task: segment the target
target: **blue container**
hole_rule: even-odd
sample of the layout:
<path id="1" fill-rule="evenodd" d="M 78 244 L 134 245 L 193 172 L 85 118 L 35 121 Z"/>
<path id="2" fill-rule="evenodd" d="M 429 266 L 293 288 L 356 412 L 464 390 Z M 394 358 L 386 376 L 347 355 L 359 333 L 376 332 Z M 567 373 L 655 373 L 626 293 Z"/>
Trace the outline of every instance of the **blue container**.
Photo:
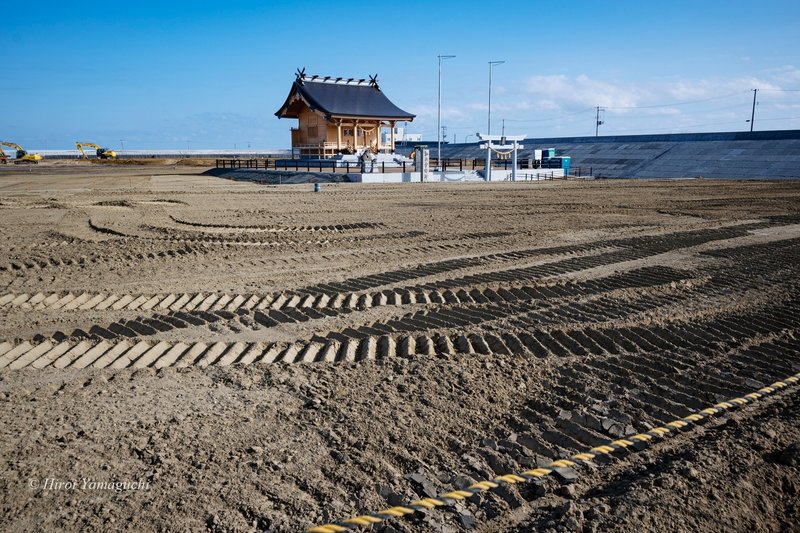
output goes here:
<path id="1" fill-rule="evenodd" d="M 562 156 L 561 159 L 561 167 L 564 171 L 564 177 L 569 176 L 570 172 L 571 164 L 571 157 L 569 156 Z"/>
<path id="2" fill-rule="evenodd" d="M 321 190 L 321 184 L 319 183 L 315 183 L 314 186 L 314 192 L 320 192 Z"/>

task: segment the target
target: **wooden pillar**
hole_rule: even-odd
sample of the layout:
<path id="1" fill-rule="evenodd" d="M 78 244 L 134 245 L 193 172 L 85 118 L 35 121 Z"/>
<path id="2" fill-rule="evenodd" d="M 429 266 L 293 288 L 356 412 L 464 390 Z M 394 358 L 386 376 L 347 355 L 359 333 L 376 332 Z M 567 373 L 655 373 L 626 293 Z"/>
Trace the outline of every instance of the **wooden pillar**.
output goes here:
<path id="1" fill-rule="evenodd" d="M 391 138 L 391 152 L 395 154 L 395 126 L 396 122 L 394 121 L 390 121 L 391 133 L 390 132 Z"/>
<path id="2" fill-rule="evenodd" d="M 380 152 L 381 148 L 380 132 L 381 126 L 381 121 L 379 120 L 376 125 L 375 131 L 376 133 L 376 148 L 377 152 Z"/>
<path id="3" fill-rule="evenodd" d="M 342 135 L 342 123 L 341 119 L 336 121 L 337 125 L 337 151 L 341 151 Z"/>

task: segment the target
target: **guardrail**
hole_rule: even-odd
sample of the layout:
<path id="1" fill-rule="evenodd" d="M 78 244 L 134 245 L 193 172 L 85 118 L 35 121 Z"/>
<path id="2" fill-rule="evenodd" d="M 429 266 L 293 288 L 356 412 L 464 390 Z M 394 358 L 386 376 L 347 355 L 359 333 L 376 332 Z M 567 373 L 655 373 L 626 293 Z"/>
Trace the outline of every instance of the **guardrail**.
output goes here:
<path id="1" fill-rule="evenodd" d="M 248 159 L 270 159 L 290 157 L 290 152 L 271 151 L 240 153 L 231 151 L 227 152 L 223 151 L 217 152 L 210 151 L 206 153 L 199 151 L 195 152 L 165 151 L 141 151 L 137 150 L 131 151 L 127 150 L 123 151 L 116 150 L 118 160 L 165 159 L 218 159 L 222 158 L 231 159 L 243 158 Z M 83 159 L 77 151 L 71 150 L 56 151 L 52 150 L 35 151 L 41 154 L 45 160 L 70 160 Z M 87 159 L 97 159 L 92 150 Z"/>
<path id="2" fill-rule="evenodd" d="M 246 169 L 256 169 L 294 171 L 343 173 L 358 172 L 364 173 L 369 172 L 410 172 L 414 170 L 414 163 L 385 161 L 380 162 L 366 163 L 332 160 L 312 159 L 277 159 L 273 160 L 241 159 L 215 159 L 215 168 Z"/>
<path id="3" fill-rule="evenodd" d="M 578 167 L 571 170 L 569 174 L 562 172 L 558 172 L 559 169 L 554 169 L 549 172 L 541 170 L 531 171 L 529 169 L 517 170 L 517 181 L 524 181 L 550 180 L 563 179 L 588 178 L 593 178 L 592 169 L 590 166 L 588 170 Z"/>
<path id="4" fill-rule="evenodd" d="M 567 179 L 562 172 L 556 175 L 555 170 L 551 170 L 549 173 L 545 172 L 539 172 L 527 173 L 518 171 L 517 176 L 517 181 L 540 181 L 544 180 Z"/>
<path id="5" fill-rule="evenodd" d="M 441 168 L 445 170 L 457 168 L 461 171 L 465 169 L 477 170 L 486 168 L 486 159 L 476 158 L 478 159 L 441 159 Z M 518 169 L 537 169 L 541 168 L 550 169 L 557 169 L 562 168 L 561 163 L 557 161 L 540 160 L 534 161 L 527 159 L 518 159 Z M 512 159 L 492 159 L 492 169 L 503 169 L 507 170 L 512 168 Z M 438 164 L 437 158 L 431 158 L 431 167 L 436 167 Z"/>
<path id="6" fill-rule="evenodd" d="M 414 171 L 414 163 L 386 161 L 369 163 L 316 159 L 215 159 L 215 167 L 223 169 L 254 169 L 315 172 L 363 172 L 410 172 Z M 485 169 L 485 160 L 479 159 L 468 160 L 462 159 L 442 159 L 440 168 L 445 171 L 458 169 L 459 171 Z M 538 166 L 530 167 L 528 160 L 521 160 L 518 169 L 518 174 L 527 170 L 554 169 L 562 169 L 560 165 L 546 161 L 540 162 Z M 569 177 L 593 177 L 593 167 L 574 167 L 569 170 Z M 492 160 L 492 169 L 511 170 L 511 160 Z M 430 167 L 433 172 L 437 167 L 437 159 L 431 159 Z"/>

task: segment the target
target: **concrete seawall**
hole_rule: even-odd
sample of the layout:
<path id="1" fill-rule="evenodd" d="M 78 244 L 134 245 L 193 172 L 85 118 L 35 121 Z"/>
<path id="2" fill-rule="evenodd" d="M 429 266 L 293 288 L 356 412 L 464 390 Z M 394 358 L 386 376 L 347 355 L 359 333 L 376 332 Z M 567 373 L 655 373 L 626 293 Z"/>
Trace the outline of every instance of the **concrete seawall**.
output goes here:
<path id="1" fill-rule="evenodd" d="M 595 176 L 619 178 L 685 178 L 689 177 L 763 179 L 775 179 L 800 178 L 800 130 L 780 131 L 709 133 L 596 137 L 532 138 L 523 141 L 525 148 L 520 154 L 521 160 L 532 157 L 533 149 L 556 148 L 558 155 L 572 156 L 572 167 L 591 168 Z M 486 153 L 473 143 L 442 146 L 442 157 L 450 159 L 483 159 Z"/>

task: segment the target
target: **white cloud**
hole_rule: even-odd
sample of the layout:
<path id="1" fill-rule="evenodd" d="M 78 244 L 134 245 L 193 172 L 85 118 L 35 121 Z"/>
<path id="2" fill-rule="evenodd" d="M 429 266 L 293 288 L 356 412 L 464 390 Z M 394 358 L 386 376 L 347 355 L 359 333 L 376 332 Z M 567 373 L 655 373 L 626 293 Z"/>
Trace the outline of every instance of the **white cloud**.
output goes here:
<path id="1" fill-rule="evenodd" d="M 571 107 L 575 105 L 588 106 L 622 107 L 636 105 L 641 97 L 640 89 L 617 83 L 592 79 L 584 74 L 579 75 L 574 79 L 562 74 L 530 76 L 523 84 L 523 90 L 526 94 L 538 96 L 547 100 L 560 103 L 562 107 Z"/>
<path id="2" fill-rule="evenodd" d="M 800 69 L 792 65 L 786 65 L 776 68 L 765 71 L 774 76 L 776 80 L 788 84 L 795 84 L 800 83 Z M 799 88 L 795 86 L 794 88 Z"/>
<path id="3" fill-rule="evenodd" d="M 657 105 L 674 105 L 696 100 L 717 98 L 736 93 L 745 93 L 752 88 L 767 90 L 774 90 L 782 88 L 776 82 L 752 76 L 729 79 L 685 80 L 666 82 L 648 82 L 637 85 L 633 84 L 593 79 L 583 73 L 573 78 L 562 74 L 532 76 L 526 79 L 522 86 L 522 94 L 543 98 L 551 109 L 554 103 L 560 108 L 571 108 L 577 105 L 591 107 L 597 106 L 609 108 L 638 108 Z M 782 77 L 794 76 L 796 72 L 782 71 Z M 799 78 L 800 71 L 796 71 Z"/>
<path id="4" fill-rule="evenodd" d="M 756 126 L 782 128 L 800 127 L 800 122 L 790 120 L 759 123 L 759 117 L 797 117 L 800 104 L 800 92 L 784 92 L 783 89 L 800 88 L 800 69 L 790 65 L 731 77 L 696 78 L 652 78 L 632 82 L 600 77 L 584 73 L 572 75 L 555 72 L 518 77 L 517 83 L 507 80 L 493 88 L 492 103 L 492 128 L 499 130 L 502 119 L 506 120 L 506 130 L 519 131 L 535 136 L 595 135 L 595 106 L 603 107 L 601 134 L 651 133 L 689 131 L 734 131 L 748 129 L 746 121 L 750 116 L 754 88 L 759 88 Z M 447 95 L 443 98 L 442 123 L 451 132 L 485 130 L 488 104 L 485 85 L 477 85 L 470 89 L 462 88 L 459 95 Z M 434 138 L 436 132 L 436 102 L 428 100 L 410 108 L 418 117 L 408 128 Z"/>
<path id="5" fill-rule="evenodd" d="M 493 110 L 520 111 L 515 121 L 536 123 L 537 129 L 581 135 L 586 134 L 589 127 L 594 133 L 594 107 L 606 108 L 601 118 L 606 123 L 600 128 L 609 134 L 614 133 L 678 130 L 691 129 L 696 124 L 712 130 L 732 130 L 745 129 L 745 119 L 749 119 L 753 88 L 759 88 L 759 106 L 756 113 L 757 123 L 759 113 L 780 116 L 794 113 L 794 105 L 800 106 L 800 93 L 783 90 L 796 87 L 800 80 L 800 69 L 789 64 L 781 67 L 753 74 L 727 78 L 650 80 L 632 83 L 593 77 L 586 74 L 570 75 L 558 73 L 528 76 L 519 84 L 517 92 L 493 104 Z M 788 121 L 783 127 L 793 127 Z"/>
<path id="6" fill-rule="evenodd" d="M 436 120 L 437 118 L 438 106 L 422 105 L 418 105 L 413 108 L 417 121 Z M 463 109 L 450 105 L 442 105 L 441 110 L 441 114 L 442 120 L 460 121 L 468 117 L 467 116 Z"/>

